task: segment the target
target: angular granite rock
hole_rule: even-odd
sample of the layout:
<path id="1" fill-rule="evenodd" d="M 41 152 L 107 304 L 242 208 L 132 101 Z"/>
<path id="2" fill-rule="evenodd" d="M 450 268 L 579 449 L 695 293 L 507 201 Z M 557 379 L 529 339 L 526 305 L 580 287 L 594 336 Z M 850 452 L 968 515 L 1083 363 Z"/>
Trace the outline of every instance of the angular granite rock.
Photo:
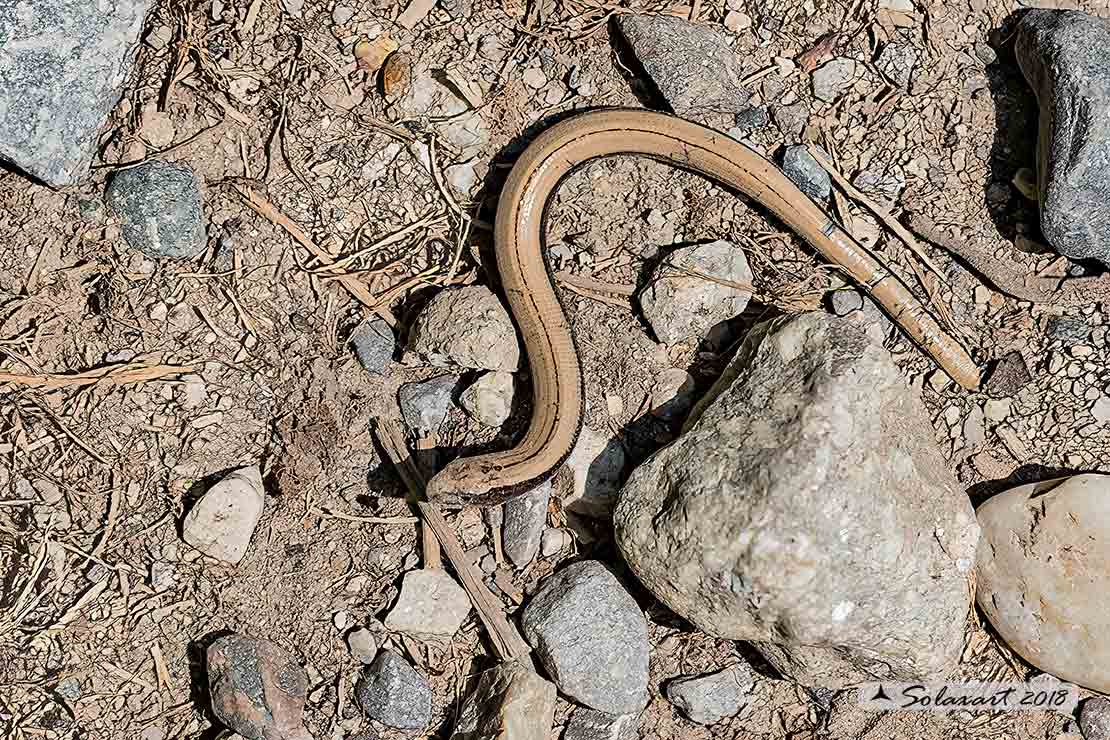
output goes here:
<path id="1" fill-rule="evenodd" d="M 479 676 L 477 686 L 462 706 L 451 740 L 547 740 L 553 723 L 556 695 L 556 687 L 519 662 L 507 662 L 485 671 Z"/>
<path id="2" fill-rule="evenodd" d="M 615 714 L 638 712 L 647 703 L 648 657 L 647 625 L 642 611 L 613 574 L 598 561 L 581 561 L 568 566 L 545 580 L 540 589 L 524 609 L 522 620 L 523 635 L 534 648 L 546 671 L 563 693 L 592 708 Z"/>
<path id="3" fill-rule="evenodd" d="M 1058 678 L 1104 693 L 1110 692 L 1110 612 L 1106 607 L 1105 593 L 1110 592 L 1110 476 L 1088 474 L 1016 487 L 990 498 L 976 510 L 982 530 L 977 562 L 977 602 L 1005 642 L 1032 664 Z"/>
<path id="4" fill-rule="evenodd" d="M 1110 55 L 1110 21 L 1077 11 L 1032 10 L 1023 17 L 1016 32 L 1015 49 L 1018 63 L 1037 97 L 1040 109 L 1037 160 L 1042 233 L 1059 253 L 1073 259 L 1096 259 L 1110 266 Z"/>
<path id="5" fill-rule="evenodd" d="M 443 290 L 436 294 L 418 316 L 410 331 L 408 346 L 410 351 L 433 366 L 456 366 L 479 369 L 514 371 L 520 367 L 521 354 L 515 328 L 507 311 L 495 295 L 485 286 L 476 285 Z"/>
<path id="6" fill-rule="evenodd" d="M 432 705 L 432 693 L 426 679 L 397 654 L 386 650 L 381 650 L 355 686 L 356 697 L 365 715 L 393 728 L 408 730 L 423 729 L 431 719 Z"/>
<path id="7" fill-rule="evenodd" d="M 272 642 L 236 634 L 220 637 L 208 648 L 206 656 L 208 678 L 213 712 L 222 723 L 248 740 L 312 740 L 303 723 L 303 707 L 307 690 L 307 677 L 301 665 L 287 652 Z"/>
<path id="8" fill-rule="evenodd" d="M 98 135 L 111 109 L 118 101 L 138 43 L 140 31 L 154 0 L 114 0 L 110 3 L 87 0 L 8 0 L 0 3 L 0 158 L 55 187 L 73 184 L 85 176 L 96 149 Z"/>
<path id="9" fill-rule="evenodd" d="M 752 297 L 752 273 L 742 249 L 727 241 L 717 241 L 676 249 L 656 268 L 639 298 L 643 312 L 659 341 L 668 344 L 702 336 L 716 324 L 741 314 Z"/>
<path id="10" fill-rule="evenodd" d="M 681 710 L 682 714 L 694 722 L 705 725 L 713 724 L 725 718 L 734 716 L 745 706 L 754 683 L 751 668 L 746 664 L 737 664 L 729 668 L 707 675 L 679 677 L 669 682 L 666 688 L 666 695 L 669 701 Z"/>
<path id="11" fill-rule="evenodd" d="M 836 687 L 873 679 L 943 678 L 958 661 L 970 599 L 969 580 L 979 533 L 970 504 L 937 448 L 928 414 L 881 345 L 872 341 L 865 322 L 812 313 L 756 327 L 722 378 L 694 410 L 680 438 L 635 470 L 620 494 L 614 516 L 617 544 L 634 573 L 661 601 L 702 630 L 723 638 L 753 641 L 782 672 L 805 685 Z"/>
<path id="12" fill-rule="evenodd" d="M 681 116 L 695 118 L 712 113 L 734 114 L 744 109 L 750 95 L 740 84 L 743 72 L 739 59 L 722 33 L 707 26 L 693 24 L 681 18 L 663 15 L 627 15 L 617 15 L 617 23 L 621 33 L 628 42 L 635 56 L 673 111 Z"/>
<path id="13" fill-rule="evenodd" d="M 583 707 L 577 707 L 571 716 L 566 726 L 562 740 L 637 740 L 637 732 L 638 714 L 615 715 Z"/>
<path id="14" fill-rule="evenodd" d="M 552 491 L 551 481 L 545 481 L 531 490 L 504 503 L 503 540 L 505 553 L 517 568 L 523 568 L 531 562 L 539 551 L 547 515 L 547 510 Z"/>

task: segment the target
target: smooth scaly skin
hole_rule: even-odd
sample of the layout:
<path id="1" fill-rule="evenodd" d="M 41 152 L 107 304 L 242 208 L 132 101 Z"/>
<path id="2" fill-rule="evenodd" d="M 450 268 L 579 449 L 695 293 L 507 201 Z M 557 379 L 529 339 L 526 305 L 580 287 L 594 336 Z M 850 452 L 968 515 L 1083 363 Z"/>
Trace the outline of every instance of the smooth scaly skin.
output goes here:
<path id="1" fill-rule="evenodd" d="M 546 207 L 554 190 L 574 168 L 597 158 L 620 154 L 647 156 L 702 175 L 752 198 L 793 230 L 825 258 L 840 266 L 885 309 L 894 321 L 955 380 L 968 389 L 978 387 L 980 374 L 967 352 L 939 326 L 907 288 L 790 181 L 778 168 L 739 142 L 712 129 L 665 114 L 635 109 L 608 109 L 586 113 L 557 124 L 537 138 L 516 162 L 502 191 L 495 223 L 495 250 L 503 288 L 523 339 L 531 370 L 534 392 L 532 421 L 523 439 L 511 450 L 455 460 L 428 483 L 428 499 L 451 507 L 465 504 L 494 505 L 523 492 L 553 474 L 571 452 L 583 423 L 582 373 L 569 325 L 559 302 L 542 253 L 542 237 Z"/>

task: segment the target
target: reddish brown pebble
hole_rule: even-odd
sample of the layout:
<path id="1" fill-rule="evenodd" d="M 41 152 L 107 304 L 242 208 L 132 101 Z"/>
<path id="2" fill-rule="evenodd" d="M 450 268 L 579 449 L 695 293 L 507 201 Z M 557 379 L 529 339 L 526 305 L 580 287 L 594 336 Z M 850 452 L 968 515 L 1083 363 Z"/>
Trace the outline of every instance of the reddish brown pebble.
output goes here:
<path id="1" fill-rule="evenodd" d="M 293 656 L 275 644 L 265 640 L 234 634 L 217 639 L 207 650 L 207 667 L 212 708 L 217 718 L 229 728 L 250 740 L 313 740 L 303 723 L 303 706 L 307 690 L 307 679 L 303 669 Z"/>

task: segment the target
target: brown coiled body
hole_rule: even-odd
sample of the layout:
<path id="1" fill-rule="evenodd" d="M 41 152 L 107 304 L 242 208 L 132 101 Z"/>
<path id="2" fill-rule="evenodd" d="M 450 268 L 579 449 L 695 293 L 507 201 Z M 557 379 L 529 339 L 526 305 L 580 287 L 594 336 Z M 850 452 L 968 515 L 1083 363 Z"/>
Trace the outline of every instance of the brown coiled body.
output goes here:
<path id="1" fill-rule="evenodd" d="M 530 145 L 513 167 L 500 198 L 495 225 L 495 252 L 505 295 L 524 342 L 533 380 L 533 416 L 526 434 L 513 449 L 453 461 L 429 482 L 428 498 L 447 505 L 494 505 L 550 476 L 572 451 L 582 424 L 583 395 L 581 370 L 570 328 L 557 297 L 542 252 L 544 216 L 549 199 L 561 181 L 578 166 L 601 157 L 623 154 L 649 157 L 707 177 L 752 198 L 786 224 L 825 258 L 838 265 L 880 304 L 903 331 L 964 387 L 975 388 L 979 383 L 979 371 L 965 350 L 937 324 L 907 287 L 805 195 L 778 168 L 742 144 L 715 130 L 665 114 L 635 109 L 609 109 L 582 114 L 553 126 Z"/>

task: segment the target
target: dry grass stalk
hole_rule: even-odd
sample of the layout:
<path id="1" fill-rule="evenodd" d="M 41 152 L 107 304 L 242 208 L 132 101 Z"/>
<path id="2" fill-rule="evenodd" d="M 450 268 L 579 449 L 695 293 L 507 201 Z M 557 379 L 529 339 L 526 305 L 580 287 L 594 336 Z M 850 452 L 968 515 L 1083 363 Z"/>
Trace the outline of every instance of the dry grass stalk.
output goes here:
<path id="1" fill-rule="evenodd" d="M 436 506 L 424 500 L 418 500 L 417 505 L 422 516 L 434 533 L 461 581 L 490 637 L 493 648 L 501 660 L 527 660 L 531 650 L 513 623 L 508 620 L 500 603 L 484 584 L 482 572 L 469 560 L 459 540 Z M 390 457 L 412 494 L 419 498 L 423 498 L 425 481 L 414 463 L 403 441 L 404 437 L 398 423 L 388 420 L 377 422 L 374 431 L 380 443 Z"/>
<path id="2" fill-rule="evenodd" d="M 74 374 L 25 374 L 0 371 L 0 385 L 9 384 L 47 390 L 90 386 L 101 383 L 117 385 L 140 384 L 196 371 L 192 366 L 164 365 L 148 365 L 141 363 L 130 363 L 105 367 Z"/>

